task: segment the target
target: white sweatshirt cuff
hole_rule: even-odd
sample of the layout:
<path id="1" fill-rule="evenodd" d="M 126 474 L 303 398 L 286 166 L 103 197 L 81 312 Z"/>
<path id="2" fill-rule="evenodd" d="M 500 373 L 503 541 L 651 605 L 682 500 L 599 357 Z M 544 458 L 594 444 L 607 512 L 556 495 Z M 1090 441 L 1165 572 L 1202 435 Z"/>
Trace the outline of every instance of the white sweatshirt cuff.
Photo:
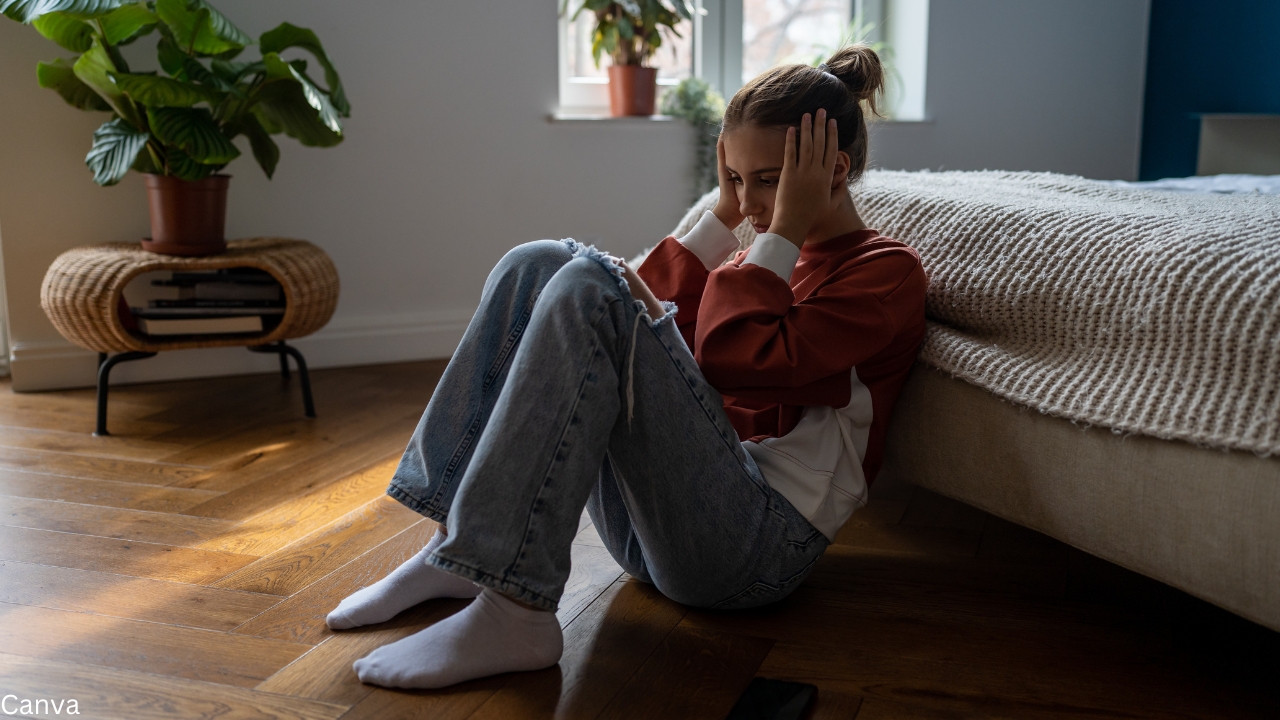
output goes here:
<path id="1" fill-rule="evenodd" d="M 763 233 L 756 238 L 742 262 L 744 265 L 750 263 L 771 270 L 783 280 L 789 283 L 790 279 L 800 255 L 800 249 L 783 237 L 774 233 Z"/>
<path id="2" fill-rule="evenodd" d="M 730 254 L 739 248 L 739 240 L 711 211 L 705 211 L 695 226 L 684 237 L 677 239 L 681 244 L 696 255 L 702 262 L 709 272 L 721 265 Z"/>

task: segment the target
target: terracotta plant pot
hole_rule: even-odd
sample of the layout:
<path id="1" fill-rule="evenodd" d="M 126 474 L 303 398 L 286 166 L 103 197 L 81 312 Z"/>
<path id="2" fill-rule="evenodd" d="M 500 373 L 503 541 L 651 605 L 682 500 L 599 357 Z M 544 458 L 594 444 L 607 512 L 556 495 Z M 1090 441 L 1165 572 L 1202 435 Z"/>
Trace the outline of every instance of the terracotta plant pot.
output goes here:
<path id="1" fill-rule="evenodd" d="M 644 116 L 653 115 L 655 111 L 657 69 L 634 65 L 608 66 L 610 105 L 611 115 L 616 117 L 625 116 Z"/>
<path id="2" fill-rule="evenodd" d="M 146 179 L 150 209 L 152 236 L 142 240 L 143 249 L 156 253 L 184 256 L 201 256 L 217 254 L 226 250 L 226 244 L 224 235 L 227 193 L 230 175 L 215 175 L 198 181 L 187 181 L 175 177 L 147 174 Z"/>

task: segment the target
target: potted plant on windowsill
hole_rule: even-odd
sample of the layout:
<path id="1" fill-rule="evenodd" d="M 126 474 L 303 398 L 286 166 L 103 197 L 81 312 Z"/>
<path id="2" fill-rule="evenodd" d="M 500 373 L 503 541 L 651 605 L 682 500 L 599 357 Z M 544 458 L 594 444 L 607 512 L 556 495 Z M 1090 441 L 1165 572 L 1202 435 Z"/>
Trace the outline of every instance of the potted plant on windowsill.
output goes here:
<path id="1" fill-rule="evenodd" d="M 35 27 L 42 35 L 79 56 L 37 64 L 37 81 L 80 110 L 110 112 L 113 116 L 96 131 L 86 162 L 99 186 L 114 185 L 131 169 L 146 174 L 153 236 L 143 241 L 143 247 L 161 253 L 190 256 L 215 254 L 225 249 L 224 228 L 228 176 L 219 172 L 241 152 L 231 141 L 244 134 L 259 165 L 270 179 L 279 160 L 279 149 L 270 136 L 282 132 L 311 147 L 333 147 L 343 139 L 341 120 L 351 112 L 338 75 L 314 32 L 285 23 L 259 36 L 260 60 L 246 62 L 234 60 L 253 40 L 204 0 L 0 0 L 0 14 Z M 119 49 L 155 32 L 159 37 L 156 49 L 161 72 L 132 71 Z M 292 48 L 309 52 L 324 73 L 324 86 L 310 78 L 306 59 L 283 60 L 281 53 Z"/>
<path id="2" fill-rule="evenodd" d="M 572 16 L 574 20 L 585 11 L 595 15 L 595 26 L 592 38 L 592 53 L 597 68 L 603 54 L 608 53 L 613 61 L 608 69 L 611 116 L 653 115 L 655 106 L 657 69 L 646 65 L 662 44 L 664 31 L 680 37 L 675 27 L 682 22 L 693 18 L 694 4 L 691 0 L 622 0 L 615 2 L 603 0 L 583 0 Z M 566 0 L 562 9 L 567 10 L 570 0 Z"/>

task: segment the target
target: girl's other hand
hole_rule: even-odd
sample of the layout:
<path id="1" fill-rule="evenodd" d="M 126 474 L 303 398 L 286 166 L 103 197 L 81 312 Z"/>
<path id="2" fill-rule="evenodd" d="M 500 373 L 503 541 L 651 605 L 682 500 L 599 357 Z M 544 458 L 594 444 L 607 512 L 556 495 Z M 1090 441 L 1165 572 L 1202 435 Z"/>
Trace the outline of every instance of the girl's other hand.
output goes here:
<path id="1" fill-rule="evenodd" d="M 736 187 L 731 177 L 726 164 L 724 141 L 722 134 L 717 143 L 718 180 L 720 193 L 718 201 L 712 212 L 731 232 L 744 220 L 744 216 L 741 212 Z"/>
<path id="2" fill-rule="evenodd" d="M 648 286 L 630 266 L 623 260 L 619 258 L 613 258 L 618 266 L 622 268 L 624 278 L 627 282 L 633 297 L 642 301 L 648 310 L 651 320 L 655 320 L 661 317 L 665 312 L 664 308 Z"/>
<path id="3" fill-rule="evenodd" d="M 795 127 L 788 128 L 785 144 L 785 154 L 775 202 L 774 212 L 769 232 L 777 234 L 800 247 L 817 221 L 826 215 L 840 195 L 832 192 L 838 148 L 838 134 L 836 120 L 827 118 L 825 109 L 818 109 L 816 123 L 807 112 L 802 118 L 798 136 Z"/>

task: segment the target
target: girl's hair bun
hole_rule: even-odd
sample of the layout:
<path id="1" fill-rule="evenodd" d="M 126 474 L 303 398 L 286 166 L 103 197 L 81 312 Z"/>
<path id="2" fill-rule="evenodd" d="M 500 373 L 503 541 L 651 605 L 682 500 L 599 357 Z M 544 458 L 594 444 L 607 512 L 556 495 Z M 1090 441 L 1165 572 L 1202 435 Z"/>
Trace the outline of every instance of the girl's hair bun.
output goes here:
<path id="1" fill-rule="evenodd" d="M 761 74 L 742 87 L 729 101 L 722 123 L 722 133 L 744 125 L 778 128 L 798 126 L 803 115 L 825 109 L 829 117 L 837 120 L 839 148 L 850 157 L 849 182 L 856 181 L 864 172 L 868 159 L 868 134 L 863 104 L 869 112 L 878 116 L 877 101 L 885 83 L 883 65 L 874 50 L 867 45 L 855 44 L 838 49 L 825 64 L 818 68 L 803 64 L 779 65 Z"/>
<path id="2" fill-rule="evenodd" d="M 864 44 L 855 44 L 840 48 L 825 63 L 826 71 L 835 76 L 845 84 L 849 91 L 858 101 L 867 103 L 867 107 L 873 114 L 878 115 L 877 102 L 878 96 L 883 92 L 885 81 L 883 66 L 876 52 L 870 47 Z"/>

